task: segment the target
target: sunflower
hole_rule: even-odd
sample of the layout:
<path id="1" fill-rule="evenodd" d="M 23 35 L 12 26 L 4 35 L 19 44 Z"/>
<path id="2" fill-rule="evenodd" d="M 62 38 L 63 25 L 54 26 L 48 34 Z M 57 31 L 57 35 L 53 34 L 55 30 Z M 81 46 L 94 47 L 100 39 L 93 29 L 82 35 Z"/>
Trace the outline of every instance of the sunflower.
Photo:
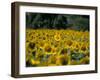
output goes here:
<path id="1" fill-rule="evenodd" d="M 66 55 L 58 55 L 56 58 L 56 64 L 59 65 L 67 65 L 68 63 L 68 58 L 69 60 L 68 55 L 64 54 Z"/>
<path id="2" fill-rule="evenodd" d="M 80 42 L 75 41 L 73 45 L 73 49 L 75 52 L 79 52 L 80 48 L 81 47 Z"/>
<path id="3" fill-rule="evenodd" d="M 84 42 L 81 46 L 81 50 L 85 52 L 87 49 L 87 47 L 85 43 Z"/>
<path id="4" fill-rule="evenodd" d="M 39 47 L 43 49 L 45 44 L 45 42 L 44 41 L 40 41 L 38 45 Z"/>
<path id="5" fill-rule="evenodd" d="M 51 50 L 52 54 L 57 54 L 57 48 L 53 47 L 52 47 L 52 52 Z"/>
<path id="6" fill-rule="evenodd" d="M 67 45 L 70 46 L 74 43 L 73 42 L 72 40 L 67 40 Z"/>
<path id="7" fill-rule="evenodd" d="M 40 62 L 40 61 L 32 59 L 30 60 L 32 65 L 35 66 L 41 63 Z"/>
<path id="8" fill-rule="evenodd" d="M 89 62 L 89 57 L 88 56 L 84 57 L 84 58 L 80 60 L 80 64 L 89 64 L 90 60 Z"/>
<path id="9" fill-rule="evenodd" d="M 54 36 L 54 38 L 56 41 L 60 41 L 61 40 L 61 36 L 60 33 L 56 33 Z"/>
<path id="10" fill-rule="evenodd" d="M 85 64 L 89 64 L 90 55 L 89 46 L 90 42 L 89 44 L 89 34 L 88 30 L 87 32 L 71 30 L 59 30 L 51 29 L 53 30 L 47 29 L 27 29 L 26 32 L 26 63 L 30 66 L 54 66 L 59 65 L 57 66 L 66 65 L 72 65 Z M 72 52 L 77 53 L 73 55 L 73 59 L 72 60 L 72 55 L 70 54 L 74 53 Z"/>
<path id="11" fill-rule="evenodd" d="M 46 43 L 45 42 L 44 50 L 46 53 L 47 54 L 51 54 L 52 48 L 50 44 Z"/>
<path id="12" fill-rule="evenodd" d="M 56 55 L 51 55 L 48 60 L 48 63 L 51 64 L 56 64 Z"/>
<path id="13" fill-rule="evenodd" d="M 65 46 L 68 50 L 69 49 L 73 50 L 74 46 L 73 47 L 74 41 L 70 40 L 66 40 L 65 42 Z"/>
<path id="14" fill-rule="evenodd" d="M 70 65 L 79 65 L 81 63 L 77 62 L 79 61 L 73 60 L 70 62 Z"/>
<path id="15" fill-rule="evenodd" d="M 36 44 L 34 42 L 30 42 L 28 46 L 31 50 L 35 49 Z"/>
<path id="16" fill-rule="evenodd" d="M 67 54 L 68 50 L 67 52 L 67 48 L 63 48 L 60 53 L 60 54 L 65 55 L 63 54 Z"/>

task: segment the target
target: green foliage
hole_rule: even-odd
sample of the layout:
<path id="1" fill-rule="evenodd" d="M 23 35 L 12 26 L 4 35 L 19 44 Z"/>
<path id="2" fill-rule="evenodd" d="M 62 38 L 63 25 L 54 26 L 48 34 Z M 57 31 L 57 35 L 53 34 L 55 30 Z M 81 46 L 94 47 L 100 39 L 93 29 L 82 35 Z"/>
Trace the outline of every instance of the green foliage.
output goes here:
<path id="1" fill-rule="evenodd" d="M 89 32 L 89 16 L 85 15 L 78 15 L 64 14 L 54 14 L 40 13 L 26 13 L 26 27 L 28 28 L 32 28 L 36 29 L 40 28 L 53 29 L 69 29 L 80 30 L 84 31 L 88 30 Z"/>

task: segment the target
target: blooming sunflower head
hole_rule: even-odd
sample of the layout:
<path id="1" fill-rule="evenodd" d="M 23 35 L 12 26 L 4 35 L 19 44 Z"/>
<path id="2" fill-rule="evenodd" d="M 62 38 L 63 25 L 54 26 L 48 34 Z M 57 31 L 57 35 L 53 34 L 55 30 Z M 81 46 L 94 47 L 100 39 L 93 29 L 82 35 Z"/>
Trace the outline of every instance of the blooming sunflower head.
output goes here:
<path id="1" fill-rule="evenodd" d="M 60 41 L 61 40 L 61 36 L 60 33 L 56 33 L 54 36 L 54 38 L 56 41 Z"/>
<path id="2" fill-rule="evenodd" d="M 56 55 L 51 55 L 48 60 L 48 63 L 51 64 L 56 64 Z"/>
<path id="3" fill-rule="evenodd" d="M 31 49 L 35 49 L 35 45 L 36 46 L 34 42 L 30 42 L 29 45 L 30 50 Z"/>
<path id="4" fill-rule="evenodd" d="M 67 48 L 65 48 L 61 50 L 60 54 L 67 54 L 68 50 L 67 52 Z"/>
<path id="5" fill-rule="evenodd" d="M 87 49 L 87 47 L 85 43 L 81 45 L 81 49 L 82 51 L 86 51 Z"/>
<path id="6" fill-rule="evenodd" d="M 47 44 L 46 43 L 44 48 L 45 52 L 51 52 L 52 48 L 51 49 L 51 45 Z"/>
<path id="7" fill-rule="evenodd" d="M 39 62 L 41 61 L 37 60 L 31 59 L 30 61 L 33 66 L 36 66 L 41 63 Z"/>
<path id="8" fill-rule="evenodd" d="M 72 40 L 67 40 L 67 45 L 70 46 L 74 43 L 73 42 Z"/>
<path id="9" fill-rule="evenodd" d="M 42 42 L 39 42 L 39 47 L 42 48 L 43 48 L 45 44 L 44 41 L 40 41 Z"/>
<path id="10" fill-rule="evenodd" d="M 68 63 L 68 56 L 66 55 L 58 55 L 56 59 L 56 64 L 59 65 L 67 65 Z"/>
<path id="11" fill-rule="evenodd" d="M 52 49 L 52 53 L 55 54 L 56 54 L 57 48 L 53 47 Z"/>

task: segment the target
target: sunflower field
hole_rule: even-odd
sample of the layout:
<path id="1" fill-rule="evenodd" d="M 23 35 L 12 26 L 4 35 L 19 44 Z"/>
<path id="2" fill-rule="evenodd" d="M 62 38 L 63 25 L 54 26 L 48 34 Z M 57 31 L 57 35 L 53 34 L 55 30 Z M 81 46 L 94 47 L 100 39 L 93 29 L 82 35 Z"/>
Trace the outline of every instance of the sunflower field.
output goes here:
<path id="1" fill-rule="evenodd" d="M 25 42 L 26 46 L 26 66 L 29 67 L 34 67 L 38 66 L 36 67 L 47 66 L 57 66 L 72 65 L 76 65 L 89 64 L 90 60 L 89 43 L 89 31 L 80 31 L 72 30 L 66 29 L 68 30 L 60 29 L 61 30 L 54 29 L 26 29 L 26 44 Z"/>

